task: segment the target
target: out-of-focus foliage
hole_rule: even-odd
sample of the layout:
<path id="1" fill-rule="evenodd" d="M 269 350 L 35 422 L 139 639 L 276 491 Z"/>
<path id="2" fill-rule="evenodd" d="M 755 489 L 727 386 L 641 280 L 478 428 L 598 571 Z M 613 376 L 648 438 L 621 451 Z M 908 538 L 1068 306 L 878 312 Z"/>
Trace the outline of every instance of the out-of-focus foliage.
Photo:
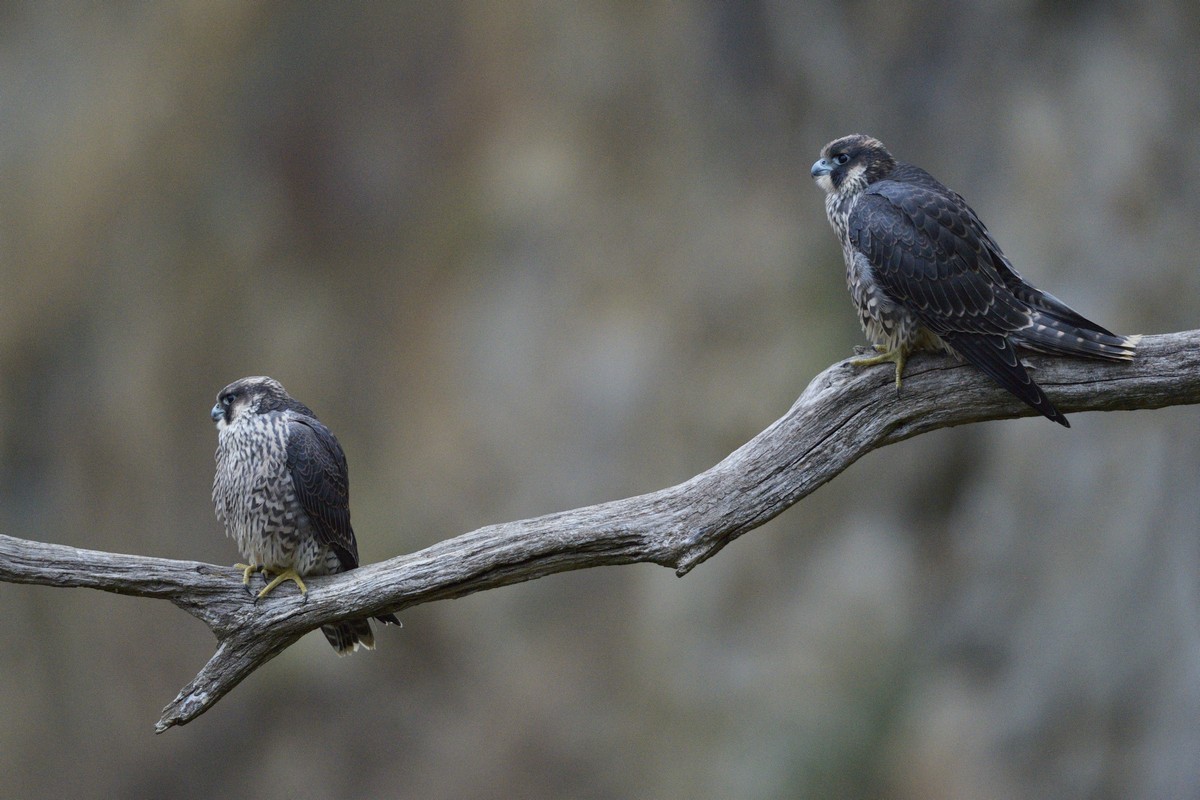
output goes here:
<path id="1" fill-rule="evenodd" d="M 1200 24 L 1191 3 L 726 3 L 8 4 L 0 23 L 0 531 L 91 548 L 231 564 L 239 556 L 214 519 L 208 497 L 215 437 L 207 412 L 219 387 L 243 374 L 275 375 L 337 432 L 350 458 L 354 519 L 364 560 L 380 560 L 477 527 L 660 488 L 703 470 L 783 413 L 813 375 L 863 341 L 844 290 L 840 255 L 807 170 L 824 142 L 855 130 L 872 133 L 967 196 L 1026 277 L 1118 332 L 1179 330 L 1199 324 Z M 382 631 L 378 652 L 336 660 L 319 636 L 305 637 L 191 726 L 153 737 L 157 712 L 212 652 L 205 629 L 164 602 L 0 584 L 0 795 L 15 797 L 856 797 L 1193 797 L 1200 785 L 1200 432 L 1194 408 L 1157 412 L 1073 416 L 1071 431 L 1035 418 L 939 432 L 873 454 L 831 485 L 681 580 L 650 565 L 569 574 L 405 613 L 405 628 Z"/>

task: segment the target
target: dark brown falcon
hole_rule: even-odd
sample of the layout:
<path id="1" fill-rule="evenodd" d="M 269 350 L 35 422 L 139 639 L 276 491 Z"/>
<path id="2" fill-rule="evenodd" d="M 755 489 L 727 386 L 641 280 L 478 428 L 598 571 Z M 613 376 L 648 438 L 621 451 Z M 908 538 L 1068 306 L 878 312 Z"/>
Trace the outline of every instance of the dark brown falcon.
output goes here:
<path id="1" fill-rule="evenodd" d="M 981 369 L 995 382 L 1050 419 L 1069 427 L 1067 419 L 1058 411 L 1031 377 L 1017 354 L 1018 347 L 1050 354 L 1077 356 L 1113 361 L 1132 361 L 1138 337 L 1120 337 L 1085 318 L 1054 297 L 1026 282 L 1016 271 L 976 214 L 961 197 L 919 167 L 896 161 L 879 140 L 857 133 L 826 144 L 810 172 L 825 193 L 826 214 L 843 247 L 848 285 L 862 325 L 877 354 L 851 362 L 860 367 L 894 361 L 898 391 L 906 357 L 915 350 L 943 348 Z"/>
<path id="2" fill-rule="evenodd" d="M 309 408 L 289 396 L 280 383 L 268 377 L 247 377 L 230 384 L 220 391 L 210 414 L 218 430 L 213 498 L 216 514 L 249 563 L 236 565 L 244 570 L 243 582 L 248 585 L 253 572 L 262 571 L 273 577 L 257 595 L 264 597 L 284 581 L 293 581 L 303 594 L 307 592 L 303 577 L 343 572 L 358 567 L 357 545 L 350 521 L 347 460 L 338 441 Z M 357 618 L 322 626 L 321 630 L 340 656 L 361 646 L 374 649 L 374 638 L 368 618 Z M 400 624 L 393 614 L 375 617 L 388 624 Z"/>

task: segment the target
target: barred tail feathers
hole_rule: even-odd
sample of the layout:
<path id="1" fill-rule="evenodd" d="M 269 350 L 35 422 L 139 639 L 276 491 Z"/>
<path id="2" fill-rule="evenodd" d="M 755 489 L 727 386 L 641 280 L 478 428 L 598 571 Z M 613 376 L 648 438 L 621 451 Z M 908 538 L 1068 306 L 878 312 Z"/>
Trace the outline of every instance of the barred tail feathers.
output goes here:
<path id="1" fill-rule="evenodd" d="M 330 644 L 337 652 L 339 656 L 347 655 L 361 646 L 371 651 L 376 647 L 373 633 L 368 618 L 359 618 L 322 626 L 321 630 Z"/>
<path id="2" fill-rule="evenodd" d="M 1012 336 L 1015 343 L 1028 349 L 1049 354 L 1077 356 L 1109 361 L 1128 362 L 1134 358 L 1140 336 L 1121 336 L 1112 334 L 1103 329 L 1083 327 L 1064 320 L 1056 315 L 1040 311 L 1034 311 L 1029 326 L 1013 332 Z"/>
<path id="3" fill-rule="evenodd" d="M 368 618 L 363 617 L 339 622 L 321 627 L 321 631 L 340 657 L 354 651 L 360 646 L 368 650 L 375 650 L 375 641 L 373 631 Z M 391 613 L 374 617 L 380 622 L 386 625 L 394 625 L 401 626 L 400 621 Z"/>

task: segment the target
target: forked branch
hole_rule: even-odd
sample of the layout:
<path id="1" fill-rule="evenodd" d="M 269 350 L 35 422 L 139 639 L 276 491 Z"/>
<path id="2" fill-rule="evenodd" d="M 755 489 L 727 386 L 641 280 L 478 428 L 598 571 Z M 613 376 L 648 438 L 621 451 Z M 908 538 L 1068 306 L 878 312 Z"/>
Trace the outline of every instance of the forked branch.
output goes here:
<path id="1" fill-rule="evenodd" d="M 861 371 L 841 361 L 818 374 L 785 416 L 710 469 L 680 484 L 652 493 L 530 519 L 488 526 L 417 551 L 340 575 L 310 580 L 307 600 L 283 590 L 256 604 L 243 589 L 240 572 L 230 567 L 86 550 L 0 536 L 0 581 L 89 588 L 169 600 L 206 623 L 218 639 L 218 649 L 201 671 L 163 711 L 157 730 L 186 723 L 207 710 L 249 674 L 312 629 L 336 619 L 400 611 L 419 604 L 461 596 L 569 570 L 649 561 L 685 574 L 739 536 L 778 515 L 870 451 L 934 429 L 980 421 L 1033 415 L 1033 411 L 996 387 L 974 369 L 941 355 L 922 355 L 910 360 L 901 395 L 896 394 L 890 365 Z M 1144 337 L 1136 360 L 1130 365 L 1030 356 L 1036 379 L 1064 413 L 1158 408 L 1200 402 L 1200 330 Z M 1055 428 L 1044 420 L 1029 422 Z"/>

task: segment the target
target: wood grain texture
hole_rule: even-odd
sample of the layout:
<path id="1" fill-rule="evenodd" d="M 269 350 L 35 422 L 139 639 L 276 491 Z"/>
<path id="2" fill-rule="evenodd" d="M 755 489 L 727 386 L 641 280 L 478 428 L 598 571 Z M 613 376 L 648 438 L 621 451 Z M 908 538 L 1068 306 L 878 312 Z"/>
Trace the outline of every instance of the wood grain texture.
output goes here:
<path id="1" fill-rule="evenodd" d="M 682 577 L 734 539 L 777 516 L 870 451 L 931 430 L 968 423 L 1033 415 L 1032 409 L 996 387 L 974 369 L 941 355 L 918 355 L 908 363 L 902 394 L 896 394 L 891 365 L 861 370 L 840 361 L 817 375 L 785 415 L 716 465 L 683 483 L 647 494 L 529 519 L 487 526 L 417 551 L 336 576 L 311 579 L 307 598 L 282 592 L 256 603 L 241 584 L 241 572 L 231 567 L 80 549 L 0 535 L 0 581 L 66 587 L 88 587 L 123 594 L 167 599 L 206 623 L 218 639 L 218 649 L 196 677 L 164 709 L 157 731 L 186 723 L 207 710 L 249 674 L 311 630 L 336 619 L 400 611 L 419 604 L 453 598 L 574 569 L 643 562 L 664 565 Z M 1200 402 L 1200 330 L 1143 337 L 1134 363 L 1122 364 L 1031 356 L 1036 379 L 1062 412 L 1150 409 Z"/>

